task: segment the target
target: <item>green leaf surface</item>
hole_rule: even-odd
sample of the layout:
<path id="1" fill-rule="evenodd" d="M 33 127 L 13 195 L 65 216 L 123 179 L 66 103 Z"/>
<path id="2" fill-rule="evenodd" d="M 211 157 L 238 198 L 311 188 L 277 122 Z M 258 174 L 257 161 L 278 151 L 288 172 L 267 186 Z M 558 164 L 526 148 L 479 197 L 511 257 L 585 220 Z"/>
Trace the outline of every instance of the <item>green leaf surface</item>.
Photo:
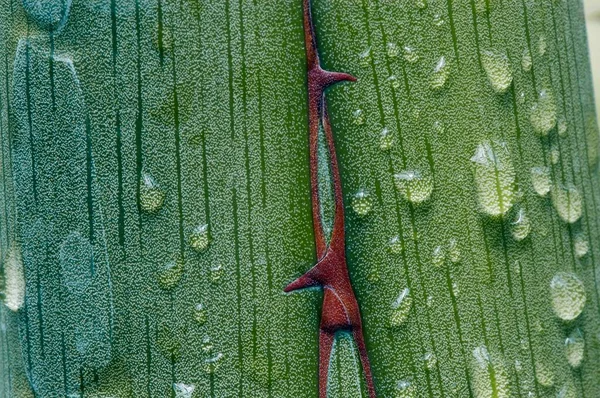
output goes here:
<path id="1" fill-rule="evenodd" d="M 230 1 L 164 0 L 0 0 L 0 237 L 2 298 L 6 306 L 0 306 L 0 397 L 318 397 L 318 335 L 322 293 L 311 290 L 286 295 L 282 289 L 316 263 L 309 182 L 306 70 L 301 0 Z M 340 165 L 346 212 L 346 251 L 353 287 L 358 299 L 378 397 L 600 397 L 600 244 L 599 146 L 582 4 L 568 0 L 313 0 L 313 14 L 322 64 L 328 70 L 349 72 L 359 80 L 329 88 L 327 100 Z M 328 381 L 329 397 L 366 397 L 357 349 L 348 334 L 336 337 Z M 331 193 L 328 164 L 319 164 L 322 195 Z M 330 197 L 321 210 L 328 227 L 334 212 Z"/>

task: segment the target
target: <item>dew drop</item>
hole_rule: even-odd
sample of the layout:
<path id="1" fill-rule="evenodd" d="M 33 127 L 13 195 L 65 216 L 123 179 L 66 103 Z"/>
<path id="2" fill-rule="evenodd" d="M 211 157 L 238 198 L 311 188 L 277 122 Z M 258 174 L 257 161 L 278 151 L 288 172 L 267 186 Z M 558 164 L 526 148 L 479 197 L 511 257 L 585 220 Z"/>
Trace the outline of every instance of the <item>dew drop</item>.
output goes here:
<path id="1" fill-rule="evenodd" d="M 367 191 L 361 190 L 355 194 L 352 200 L 352 207 L 355 213 L 359 216 L 363 217 L 367 215 L 371 212 L 373 205 L 373 201 L 371 196 Z"/>
<path id="2" fill-rule="evenodd" d="M 224 273 L 224 269 L 222 265 L 218 265 L 210 268 L 210 281 L 214 284 L 215 284 L 219 283 Z"/>
<path id="3" fill-rule="evenodd" d="M 541 386 L 546 387 L 552 387 L 555 382 L 555 375 L 552 369 L 548 366 L 546 362 L 539 361 L 535 363 L 535 376 L 536 380 Z"/>
<path id="4" fill-rule="evenodd" d="M 560 159 L 560 152 L 558 148 L 554 146 L 549 150 L 548 156 L 549 160 L 552 165 L 556 165 L 559 163 Z"/>
<path id="5" fill-rule="evenodd" d="M 520 92 L 517 97 L 517 102 L 521 104 L 525 103 L 526 97 L 525 93 L 524 92 Z"/>
<path id="6" fill-rule="evenodd" d="M 440 27 L 443 25 L 444 25 L 445 21 L 441 15 L 442 14 L 435 14 L 433 18 L 433 22 L 435 26 Z"/>
<path id="7" fill-rule="evenodd" d="M 553 205 L 560 217 L 567 223 L 574 223 L 582 216 L 582 199 L 578 190 L 573 186 L 554 186 L 551 190 L 551 197 Z"/>
<path id="8" fill-rule="evenodd" d="M 531 179 L 534 190 L 539 196 L 546 196 L 550 190 L 552 185 L 551 183 L 550 168 L 543 166 L 539 167 L 533 167 L 531 170 Z"/>
<path id="9" fill-rule="evenodd" d="M 147 213 L 153 213 L 158 211 L 163 206 L 165 198 L 165 194 L 155 181 L 153 177 L 147 173 L 143 173 L 140 183 L 140 196 L 139 201 L 141 210 Z"/>
<path id="10" fill-rule="evenodd" d="M 427 200 L 430 196 L 433 190 L 433 180 L 430 176 L 415 170 L 407 170 L 394 175 L 395 185 L 397 189 L 403 196 L 407 200 L 415 204 L 421 203 Z"/>
<path id="11" fill-rule="evenodd" d="M 531 230 L 531 223 L 524 210 L 525 209 L 519 209 L 515 220 L 511 224 L 511 233 L 514 239 L 518 241 L 524 240 L 529 234 Z"/>
<path id="12" fill-rule="evenodd" d="M 386 79 L 388 83 L 393 87 L 391 88 L 398 89 L 400 86 L 400 82 L 395 75 L 391 75 Z"/>
<path id="13" fill-rule="evenodd" d="M 481 58 L 483 67 L 487 74 L 488 79 L 494 90 L 499 93 L 503 93 L 510 87 L 513 78 L 508 57 L 503 53 L 496 53 L 489 51 L 482 51 Z"/>
<path id="14" fill-rule="evenodd" d="M 553 278 L 550 283 L 550 290 L 552 306 L 555 313 L 561 320 L 570 321 L 576 319 L 583 311 L 586 301 L 586 294 L 584 284 L 578 277 L 571 273 L 563 272 L 558 272 Z"/>
<path id="15" fill-rule="evenodd" d="M 427 4 L 426 0 L 414 0 L 415 2 L 415 6 L 420 9 L 422 9 L 426 8 Z"/>
<path id="16" fill-rule="evenodd" d="M 204 224 L 196 227 L 194 229 L 190 235 L 188 241 L 189 245 L 192 249 L 198 253 L 204 252 L 208 247 L 210 242 L 210 238 L 208 224 Z"/>
<path id="17" fill-rule="evenodd" d="M 405 380 L 404 381 L 400 381 L 396 384 L 395 397 L 396 398 L 414 398 L 416 395 L 416 389 L 414 385 L 410 382 Z"/>
<path id="18" fill-rule="evenodd" d="M 449 242 L 448 249 L 448 256 L 451 262 L 455 264 L 460 262 L 461 260 L 461 254 L 460 249 L 458 245 L 458 243 L 455 239 L 451 239 Z"/>
<path id="19" fill-rule="evenodd" d="M 474 155 L 471 159 L 475 166 L 474 170 L 477 189 L 478 200 L 481 208 L 484 212 L 492 216 L 502 216 L 507 213 L 513 205 L 516 199 L 515 184 L 515 173 L 510 154 L 508 149 L 505 143 L 492 142 L 486 141 L 478 146 Z"/>
<path id="20" fill-rule="evenodd" d="M 577 234 L 574 239 L 574 251 L 577 258 L 583 258 L 589 251 L 589 243 L 587 239 L 581 234 Z"/>
<path id="21" fill-rule="evenodd" d="M 225 356 L 221 353 L 217 353 L 217 354 L 205 360 L 204 361 L 204 371 L 209 374 L 213 374 L 216 372 L 220 365 L 224 357 Z"/>
<path id="22" fill-rule="evenodd" d="M 210 354 L 213 350 L 214 346 L 212 343 L 212 342 L 208 336 L 205 336 L 202 341 L 201 346 L 202 351 L 207 354 Z"/>
<path id="23" fill-rule="evenodd" d="M 491 355 L 488 351 L 486 347 L 481 346 L 474 349 L 473 354 L 474 359 L 473 366 L 473 388 L 475 398 L 507 398 L 511 396 L 510 379 L 502 360 Z"/>
<path id="24" fill-rule="evenodd" d="M 552 91 L 547 89 L 542 89 L 538 95 L 537 102 L 532 105 L 530 112 L 530 121 L 535 132 L 542 136 L 547 136 L 551 129 L 555 127 L 557 120 L 557 109 L 555 100 Z"/>
<path id="25" fill-rule="evenodd" d="M 206 323 L 208 316 L 207 311 L 204 305 L 200 303 L 198 303 L 194 308 L 194 318 L 198 324 L 202 326 Z"/>
<path id="26" fill-rule="evenodd" d="M 439 267 L 438 268 L 443 266 L 445 261 L 445 253 L 444 249 L 440 246 L 437 246 L 434 250 L 432 256 L 432 263 L 435 267 Z"/>
<path id="27" fill-rule="evenodd" d="M 353 123 L 356 125 L 362 125 L 365 123 L 365 119 L 364 112 L 360 109 L 358 109 L 354 111 L 352 115 L 353 117 Z"/>
<path id="28" fill-rule="evenodd" d="M 547 48 L 547 44 L 545 36 L 541 35 L 538 41 L 538 52 L 540 56 L 544 56 L 546 54 Z"/>
<path id="29" fill-rule="evenodd" d="M 392 310 L 390 320 L 390 325 L 393 327 L 397 327 L 403 324 L 407 319 L 412 307 L 412 299 L 409 288 L 405 288 L 395 300 L 392 304 Z"/>
<path id="30" fill-rule="evenodd" d="M 432 72 L 430 84 L 433 89 L 440 89 L 445 86 L 446 83 L 449 76 L 450 71 L 449 66 L 444 56 L 441 56 L 437 62 Z"/>
<path id="31" fill-rule="evenodd" d="M 399 49 L 396 43 L 392 42 L 388 42 L 386 48 L 388 57 L 392 58 L 396 58 L 399 54 Z"/>
<path id="32" fill-rule="evenodd" d="M 429 352 L 425 354 L 422 358 L 423 361 L 425 365 L 426 369 L 431 370 L 435 368 L 437 364 L 437 359 L 434 353 Z"/>
<path id="33" fill-rule="evenodd" d="M 419 59 L 419 56 L 417 51 L 414 47 L 408 46 L 404 46 L 403 51 L 403 57 L 408 63 L 412 64 L 416 63 Z"/>
<path id="34" fill-rule="evenodd" d="M 175 393 L 175 398 L 192 398 L 195 389 L 195 385 L 189 385 L 182 383 L 174 383 L 173 385 L 174 395 Z"/>
<path id="35" fill-rule="evenodd" d="M 365 67 L 369 66 L 371 57 L 371 47 L 369 47 L 366 49 L 358 55 L 360 65 L 364 67 Z"/>
<path id="36" fill-rule="evenodd" d="M 184 262 L 180 259 L 171 261 L 164 265 L 160 271 L 158 275 L 158 281 L 162 288 L 169 290 L 177 286 L 183 274 L 184 270 Z"/>
<path id="37" fill-rule="evenodd" d="M 15 312 L 22 308 L 25 298 L 25 286 L 26 286 L 24 270 L 21 253 L 19 246 L 13 242 L 5 259 L 3 266 L 0 270 L 3 292 L 3 300 L 6 307 Z"/>
<path id="38" fill-rule="evenodd" d="M 386 128 L 384 128 L 380 134 L 379 147 L 382 151 L 389 151 L 392 147 L 394 143 L 394 137 L 392 133 Z"/>
<path id="39" fill-rule="evenodd" d="M 563 138 L 567 136 L 568 130 L 567 132 L 568 128 L 567 122 L 564 118 L 560 118 L 558 122 L 558 133 L 561 138 Z"/>
<path id="40" fill-rule="evenodd" d="M 531 54 L 529 50 L 529 48 L 525 48 L 525 49 L 522 56 L 521 62 L 521 66 L 523 70 L 523 71 L 528 72 L 531 70 L 532 66 L 532 59 Z"/>
<path id="41" fill-rule="evenodd" d="M 585 341 L 582 333 L 580 329 L 575 329 L 565 340 L 565 344 L 564 348 L 566 357 L 570 366 L 575 369 L 579 368 L 583 362 L 585 351 Z"/>
<path id="42" fill-rule="evenodd" d="M 453 282 L 452 285 L 452 292 L 455 297 L 458 297 L 460 294 L 460 288 L 458 284 L 459 283 Z"/>
<path id="43" fill-rule="evenodd" d="M 388 247 L 389 251 L 393 254 L 398 254 L 402 253 L 403 249 L 402 241 L 399 236 L 395 236 L 390 239 L 388 243 Z"/>
<path id="44" fill-rule="evenodd" d="M 575 387 L 572 381 L 569 381 L 556 393 L 556 398 L 578 398 L 579 396 Z"/>

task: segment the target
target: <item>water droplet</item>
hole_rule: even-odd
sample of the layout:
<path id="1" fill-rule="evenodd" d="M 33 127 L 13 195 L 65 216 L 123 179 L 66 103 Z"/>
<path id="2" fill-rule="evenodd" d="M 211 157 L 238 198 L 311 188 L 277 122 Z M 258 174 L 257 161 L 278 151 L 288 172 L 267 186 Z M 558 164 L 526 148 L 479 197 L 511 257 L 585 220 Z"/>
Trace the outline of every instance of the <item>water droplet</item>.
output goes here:
<path id="1" fill-rule="evenodd" d="M 560 159 L 560 152 L 558 148 L 554 146 L 550 149 L 548 156 L 549 160 L 552 165 L 556 165 L 559 163 Z"/>
<path id="2" fill-rule="evenodd" d="M 580 329 L 575 329 L 565 340 L 565 354 L 567 359 L 570 366 L 575 369 L 580 367 L 584 358 L 585 350 L 585 341 L 582 333 Z"/>
<path id="3" fill-rule="evenodd" d="M 392 75 L 387 78 L 387 82 L 393 87 L 391 88 L 398 89 L 400 86 L 400 82 L 395 75 Z"/>
<path id="4" fill-rule="evenodd" d="M 369 47 L 366 49 L 358 55 L 360 65 L 364 67 L 365 67 L 369 66 L 371 57 L 371 47 Z"/>
<path id="5" fill-rule="evenodd" d="M 398 254 L 402 253 L 403 249 L 402 241 L 399 236 L 395 236 L 390 239 L 388 243 L 388 247 L 389 251 L 393 254 Z"/>
<path id="6" fill-rule="evenodd" d="M 576 319 L 583 311 L 586 301 L 586 294 L 584 284 L 578 277 L 571 273 L 563 272 L 558 272 L 553 278 L 550 283 L 550 291 L 553 310 L 558 317 L 563 320 L 568 321 Z"/>
<path id="7" fill-rule="evenodd" d="M 474 349 L 473 354 L 474 359 L 473 366 L 473 390 L 475 398 L 507 398 L 511 396 L 510 379 L 505 367 L 502 359 L 491 355 L 488 351 L 486 347 L 481 346 Z"/>
<path id="8" fill-rule="evenodd" d="M 439 27 L 443 25 L 444 25 L 445 21 L 441 15 L 439 14 L 435 14 L 433 18 L 433 22 L 435 26 Z"/>
<path id="9" fill-rule="evenodd" d="M 546 362 L 539 361 L 535 363 L 535 376 L 536 380 L 541 386 L 548 387 L 552 387 L 555 382 L 555 375 L 552 369 L 548 366 Z"/>
<path id="10" fill-rule="evenodd" d="M 569 380 L 556 394 L 556 398 L 576 398 L 580 397 L 574 385 L 572 380 Z"/>
<path id="11" fill-rule="evenodd" d="M 430 84 L 433 89 L 439 89 L 445 86 L 446 83 L 449 76 L 450 71 L 449 66 L 444 56 L 442 56 L 437 62 L 433 70 L 431 77 Z"/>
<path id="12" fill-rule="evenodd" d="M 181 353 L 181 344 L 178 339 L 178 335 L 177 331 L 173 330 L 167 323 L 163 322 L 157 327 L 156 343 L 159 350 L 164 357 L 170 360 L 174 361 L 178 361 L 180 357 Z"/>
<path id="13" fill-rule="evenodd" d="M 559 136 L 563 138 L 567 136 L 567 132 L 568 128 L 567 122 L 564 118 L 560 118 L 558 122 L 558 132 Z"/>
<path id="14" fill-rule="evenodd" d="M 574 251 L 577 258 L 581 258 L 585 256 L 589 251 L 589 243 L 587 239 L 581 234 L 577 234 L 574 239 Z"/>
<path id="15" fill-rule="evenodd" d="M 43 29 L 53 32 L 55 35 L 59 33 L 66 24 L 69 17 L 72 1 L 32 0 L 23 0 L 22 3 L 27 16 L 30 18 Z"/>
<path id="16" fill-rule="evenodd" d="M 525 48 L 522 55 L 521 64 L 523 71 L 528 72 L 531 70 L 532 66 L 532 59 L 531 54 L 529 50 L 529 48 Z"/>
<path id="17" fill-rule="evenodd" d="M 395 183 L 396 187 L 406 200 L 416 204 L 426 201 L 430 196 L 433 190 L 433 180 L 430 176 L 415 170 L 407 170 L 394 175 Z"/>
<path id="18" fill-rule="evenodd" d="M 437 246 L 434 250 L 432 256 L 432 264 L 436 267 L 441 267 L 444 265 L 445 259 L 445 253 L 444 249 L 440 246 Z"/>
<path id="19" fill-rule="evenodd" d="M 533 167 L 531 170 L 531 179 L 534 190 L 539 196 L 543 196 L 547 195 L 550 190 L 552 185 L 551 183 L 550 168 L 543 166 L 539 167 Z"/>
<path id="20" fill-rule="evenodd" d="M 455 297 L 458 297 L 460 293 L 460 288 L 458 284 L 459 283 L 453 282 L 452 285 L 452 292 Z"/>
<path id="21" fill-rule="evenodd" d="M 381 133 L 380 136 L 379 148 L 383 151 L 387 151 L 391 149 L 394 143 L 394 137 L 392 133 L 386 128 L 384 128 Z"/>
<path id="22" fill-rule="evenodd" d="M 427 307 L 431 308 L 433 305 L 435 301 L 434 297 L 430 295 L 427 298 L 426 303 Z"/>
<path id="23" fill-rule="evenodd" d="M 422 9 L 426 8 L 427 4 L 426 0 L 414 0 L 415 2 L 415 6 L 420 9 Z"/>
<path id="24" fill-rule="evenodd" d="M 193 392 L 194 394 L 195 386 L 193 385 L 189 385 L 182 383 L 174 383 L 173 385 L 174 395 L 175 393 L 175 398 L 192 398 Z"/>
<path id="25" fill-rule="evenodd" d="M 191 248 L 198 253 L 204 252 L 208 247 L 210 242 L 210 238 L 208 224 L 204 224 L 196 227 L 194 229 L 190 235 L 188 242 Z"/>
<path id="26" fill-rule="evenodd" d="M 217 353 L 217 354 L 209 358 L 204 361 L 204 371 L 209 374 L 212 374 L 216 372 L 222 361 L 224 357 L 225 356 L 221 353 Z"/>
<path id="27" fill-rule="evenodd" d="M 365 119 L 364 112 L 360 109 L 358 109 L 353 112 L 353 123 L 356 125 L 362 125 L 365 123 Z"/>
<path id="28" fill-rule="evenodd" d="M 212 343 L 212 342 L 208 336 L 205 336 L 202 341 L 201 346 L 202 351 L 207 354 L 210 354 L 213 350 L 214 346 Z"/>
<path id="29" fill-rule="evenodd" d="M 539 92 L 537 102 L 531 107 L 530 114 L 530 121 L 535 132 L 542 136 L 547 136 L 551 129 L 555 127 L 557 120 L 557 115 L 556 117 L 557 109 L 555 99 L 551 90 L 544 89 Z"/>
<path id="30" fill-rule="evenodd" d="M 529 234 L 531 230 L 531 224 L 529 219 L 526 215 L 524 209 L 519 209 L 515 220 L 511 224 L 511 233 L 514 239 L 518 241 L 524 240 Z"/>
<path id="31" fill-rule="evenodd" d="M 184 262 L 180 259 L 171 261 L 164 265 L 160 271 L 158 277 L 158 281 L 162 288 L 167 289 L 173 289 L 180 281 L 184 271 Z"/>
<path id="32" fill-rule="evenodd" d="M 452 238 L 449 242 L 448 249 L 448 255 L 451 262 L 455 264 L 460 262 L 461 260 L 461 254 L 460 249 L 456 240 Z"/>
<path id="33" fill-rule="evenodd" d="M 224 269 L 222 265 L 218 265 L 210 268 L 210 279 L 212 283 L 217 284 L 221 279 L 224 273 Z"/>
<path id="34" fill-rule="evenodd" d="M 194 308 L 194 318 L 198 324 L 202 326 L 206 323 L 208 316 L 207 311 L 204 305 L 200 303 L 198 303 Z"/>
<path id="35" fill-rule="evenodd" d="M 399 54 L 399 49 L 396 43 L 390 42 L 388 42 L 387 45 L 387 53 L 388 57 L 393 58 L 397 57 Z"/>
<path id="36" fill-rule="evenodd" d="M 165 198 L 165 193 L 160 188 L 152 176 L 146 173 L 143 173 L 140 183 L 140 207 L 142 211 L 149 213 L 157 212 L 163 205 Z"/>
<path id="37" fill-rule="evenodd" d="M 486 141 L 478 146 L 474 155 L 471 159 L 475 166 L 475 178 L 477 189 L 478 200 L 481 208 L 484 212 L 492 216 L 502 216 L 507 213 L 513 205 L 516 199 L 515 186 L 515 173 L 509 151 L 505 143 L 492 142 Z"/>
<path id="38" fill-rule="evenodd" d="M 582 216 L 582 199 L 578 190 L 572 186 L 554 186 L 551 190 L 551 197 L 554 207 L 561 218 L 568 223 L 574 223 Z"/>
<path id="39" fill-rule="evenodd" d="M 419 59 L 419 57 L 418 53 L 416 49 L 410 46 L 404 46 L 403 51 L 403 57 L 408 63 L 412 64 L 416 63 Z"/>
<path id="40" fill-rule="evenodd" d="M 392 311 L 390 321 L 391 327 L 397 327 L 401 325 L 405 322 L 409 315 L 412 307 L 412 299 L 409 288 L 405 288 L 395 300 L 392 304 Z"/>
<path id="41" fill-rule="evenodd" d="M 16 312 L 23 306 L 25 297 L 25 276 L 21 253 L 19 246 L 13 242 L 5 259 L 2 269 L 0 269 L 2 284 L 4 298 L 3 299 L 5 306 L 12 311 Z"/>
<path id="42" fill-rule="evenodd" d="M 416 395 L 416 389 L 414 385 L 410 382 L 408 381 L 399 381 L 396 385 L 395 398 L 414 398 Z"/>
<path id="43" fill-rule="evenodd" d="M 526 97 L 525 93 L 524 92 L 520 92 L 517 97 L 517 99 L 518 103 L 522 104 L 525 103 Z"/>
<path id="44" fill-rule="evenodd" d="M 369 214 L 372 209 L 373 205 L 373 201 L 371 195 L 363 190 L 361 190 L 355 194 L 352 201 L 352 207 L 355 213 L 359 216 L 363 217 Z"/>
<path id="45" fill-rule="evenodd" d="M 489 82 L 490 82 L 494 90 L 499 93 L 503 93 L 510 87 L 513 78 L 508 57 L 503 53 L 496 53 L 489 51 L 482 51 L 481 58 L 483 67 L 487 74 Z"/>
<path id="46" fill-rule="evenodd" d="M 538 52 L 540 56 L 544 56 L 546 54 L 547 48 L 547 44 L 545 36 L 541 35 L 538 41 Z"/>
<path id="47" fill-rule="evenodd" d="M 424 362 L 426 369 L 430 370 L 434 369 L 437 364 L 437 359 L 434 353 L 429 352 L 425 354 L 422 358 Z"/>

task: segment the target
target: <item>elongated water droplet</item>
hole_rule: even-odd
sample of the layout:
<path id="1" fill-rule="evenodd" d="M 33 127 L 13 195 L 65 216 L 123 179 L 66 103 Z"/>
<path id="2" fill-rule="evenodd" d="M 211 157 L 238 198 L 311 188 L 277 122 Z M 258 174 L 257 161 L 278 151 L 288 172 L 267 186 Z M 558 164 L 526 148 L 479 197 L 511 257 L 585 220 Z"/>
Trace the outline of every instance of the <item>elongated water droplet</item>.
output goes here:
<path id="1" fill-rule="evenodd" d="M 392 58 L 396 58 L 399 54 L 399 49 L 396 43 L 390 42 L 388 42 L 386 47 L 387 49 L 387 53 L 388 57 Z"/>
<path id="2" fill-rule="evenodd" d="M 437 246 L 434 250 L 432 256 L 432 264 L 436 267 L 441 267 L 444 265 L 445 259 L 445 253 L 444 249 L 440 246 Z"/>
<path id="3" fill-rule="evenodd" d="M 522 56 L 521 63 L 521 64 L 523 71 L 528 72 L 531 70 L 532 66 L 532 59 L 531 54 L 529 50 L 529 48 L 525 48 L 525 49 Z"/>
<path id="4" fill-rule="evenodd" d="M 373 201 L 371 196 L 367 191 L 361 190 L 355 194 L 352 201 L 352 207 L 355 213 L 359 216 L 363 217 L 369 214 L 372 209 Z"/>
<path id="5" fill-rule="evenodd" d="M 501 216 L 507 213 L 513 205 L 516 199 L 515 180 L 515 173 L 509 151 L 505 143 L 492 142 L 486 141 L 478 146 L 474 156 L 471 159 L 475 166 L 475 178 L 477 189 L 478 200 L 481 208 L 484 212 L 492 216 Z"/>
<path id="6" fill-rule="evenodd" d="M 209 374 L 212 374 L 216 372 L 220 365 L 224 357 L 225 356 L 221 353 L 217 353 L 217 354 L 209 358 L 204 361 L 204 371 Z"/>
<path id="7" fill-rule="evenodd" d="M 445 86 L 450 73 L 450 69 L 445 57 L 441 56 L 437 62 L 433 70 L 431 75 L 430 84 L 433 89 L 439 89 Z"/>
<path id="8" fill-rule="evenodd" d="M 526 215 L 524 209 L 519 209 L 515 220 L 511 224 L 511 233 L 514 239 L 518 241 L 524 240 L 529 234 L 531 230 L 531 224 L 529 219 Z"/>
<path id="9" fill-rule="evenodd" d="M 547 89 L 542 89 L 538 95 L 537 102 L 531 107 L 530 114 L 530 121 L 535 132 L 542 136 L 547 136 L 551 129 L 555 127 L 557 120 L 557 109 L 555 100 L 552 91 Z"/>
<path id="10" fill-rule="evenodd" d="M 422 358 L 423 361 L 425 365 L 426 369 L 431 370 L 435 368 L 437 364 L 437 359 L 434 353 L 430 352 L 427 352 Z"/>
<path id="11" fill-rule="evenodd" d="M 533 167 L 531 170 L 531 179 L 534 190 L 539 196 L 543 196 L 547 195 L 550 190 L 552 185 L 551 183 L 550 168 L 543 166 L 539 167 Z"/>
<path id="12" fill-rule="evenodd" d="M 210 238 L 208 224 L 203 224 L 203 225 L 196 226 L 190 235 L 188 242 L 191 248 L 196 252 L 201 253 L 205 251 L 208 247 L 210 242 Z"/>
<path id="13" fill-rule="evenodd" d="M 549 160 L 552 165 L 556 165 L 559 163 L 560 159 L 560 153 L 559 149 L 555 146 L 552 146 L 548 154 L 548 156 Z"/>
<path id="14" fill-rule="evenodd" d="M 583 257 L 588 253 L 589 249 L 589 243 L 587 239 L 581 234 L 577 234 L 574 239 L 574 251 L 577 258 L 581 258 Z"/>
<path id="15" fill-rule="evenodd" d="M 400 86 L 400 82 L 395 75 L 391 75 L 386 79 L 388 83 L 393 87 L 391 88 L 398 89 Z"/>
<path id="16" fill-rule="evenodd" d="M 542 361 L 535 362 L 535 376 L 536 380 L 541 386 L 548 387 L 552 387 L 555 382 L 555 375 L 553 370 L 549 367 L 547 363 Z"/>
<path id="17" fill-rule="evenodd" d="M 560 390 L 556 392 L 556 398 L 576 398 L 580 397 L 571 379 L 566 384 L 562 386 Z"/>
<path id="18" fill-rule="evenodd" d="M 201 346 L 202 351 L 207 354 L 210 354 L 213 350 L 214 346 L 210 338 L 211 337 L 205 336 L 202 341 Z"/>
<path id="19" fill-rule="evenodd" d="M 182 260 L 178 259 L 178 260 L 171 261 L 164 265 L 160 271 L 158 275 L 158 281 L 162 288 L 167 289 L 173 289 L 180 281 L 184 271 L 184 264 Z"/>
<path id="20" fill-rule="evenodd" d="M 417 8 L 422 9 L 426 8 L 427 4 L 426 0 L 414 0 L 414 3 Z"/>
<path id="21" fill-rule="evenodd" d="M 403 57 L 408 63 L 412 64 L 416 63 L 419 59 L 419 56 L 417 51 L 414 47 L 408 46 L 404 46 L 403 51 Z"/>
<path id="22" fill-rule="evenodd" d="M 475 398 L 507 398 L 511 396 L 510 379 L 506 370 L 503 362 L 500 358 L 490 355 L 486 347 L 481 346 L 474 349 L 473 354 L 474 359 L 473 366 L 473 390 Z"/>
<path id="23" fill-rule="evenodd" d="M 365 67 L 369 66 L 371 58 L 371 47 L 369 47 L 366 49 L 358 55 L 360 65 L 364 67 Z"/>
<path id="24" fill-rule="evenodd" d="M 397 398 L 412 398 L 416 397 L 416 389 L 414 385 L 410 382 L 408 381 L 400 381 L 396 384 L 396 388 L 394 397 Z"/>
<path id="25" fill-rule="evenodd" d="M 406 200 L 416 204 L 426 201 L 430 196 L 433 190 L 433 179 L 428 175 L 416 170 L 407 170 L 399 173 L 394 176 L 396 187 Z"/>
<path id="26" fill-rule="evenodd" d="M 384 128 L 381 133 L 380 135 L 380 139 L 379 148 L 383 151 L 387 151 L 391 149 L 394 143 L 394 137 L 392 133 L 386 128 Z"/>
<path id="27" fill-rule="evenodd" d="M 539 37 L 538 44 L 538 52 L 540 56 L 544 56 L 546 54 L 547 48 L 547 44 L 545 36 L 543 36 L 543 35 Z"/>
<path id="28" fill-rule="evenodd" d="M 390 325 L 393 327 L 397 327 L 401 325 L 405 322 L 409 315 L 412 307 L 412 299 L 409 288 L 405 288 L 395 300 L 392 304 L 392 310 L 390 320 Z"/>
<path id="29" fill-rule="evenodd" d="M 210 279 L 213 284 L 215 284 L 219 283 L 224 273 L 224 269 L 222 265 L 221 266 L 220 264 L 210 268 Z"/>
<path id="30" fill-rule="evenodd" d="M 149 213 L 157 212 L 163 205 L 165 197 L 165 194 L 157 184 L 152 176 L 146 173 L 143 173 L 140 183 L 140 207 L 142 211 Z"/>
<path id="31" fill-rule="evenodd" d="M 364 112 L 360 109 L 358 109 L 353 112 L 353 123 L 356 125 L 362 125 L 365 123 L 365 119 Z"/>
<path id="32" fill-rule="evenodd" d="M 448 249 L 448 256 L 451 262 L 455 264 L 460 262 L 461 260 L 461 253 L 460 248 L 457 241 L 455 239 L 451 239 L 449 242 Z"/>
<path id="33" fill-rule="evenodd" d="M 393 254 L 398 254 L 402 253 L 403 249 L 402 241 L 399 236 L 395 236 L 390 239 L 388 243 L 388 247 L 389 251 Z"/>
<path id="34" fill-rule="evenodd" d="M 570 321 L 576 319 L 583 311 L 586 301 L 586 291 L 583 283 L 575 274 L 564 272 L 558 272 L 553 278 L 550 283 L 550 290 L 552 306 L 555 313 L 561 320 Z"/>
<path id="35" fill-rule="evenodd" d="M 483 67 L 487 74 L 488 79 L 494 90 L 499 93 L 503 93 L 510 87 L 513 78 L 509 60 L 505 53 L 496 53 L 489 51 L 483 51 L 481 55 L 481 59 Z"/>
<path id="36" fill-rule="evenodd" d="M 561 138 L 563 138 L 567 136 L 568 135 L 567 133 L 568 127 L 567 122 L 564 118 L 560 118 L 558 122 L 558 133 Z"/>
<path id="37" fill-rule="evenodd" d="M 169 360 L 178 361 L 181 355 L 181 344 L 178 338 L 178 331 L 173 329 L 165 322 L 161 322 L 157 328 L 156 343 L 159 350 L 163 356 Z"/>
<path id="38" fill-rule="evenodd" d="M 192 398 L 195 389 L 195 385 L 189 385 L 182 383 L 177 383 L 173 384 L 173 391 L 174 389 L 175 398 Z"/>
<path id="39" fill-rule="evenodd" d="M 571 367 L 575 369 L 580 367 L 583 361 L 585 352 L 585 341 L 582 333 L 580 329 L 575 329 L 565 340 L 565 354 L 568 361 Z"/>
<path id="40" fill-rule="evenodd" d="M 582 199 L 578 190 L 573 186 L 554 186 L 551 191 L 551 197 L 553 205 L 559 215 L 566 223 L 575 223 L 582 215 Z"/>
<path id="41" fill-rule="evenodd" d="M 203 325 L 207 322 L 208 316 L 207 311 L 204 305 L 200 303 L 198 303 L 194 308 L 194 318 L 199 325 Z"/>
<path id="42" fill-rule="evenodd" d="M 440 14 L 435 14 L 433 18 L 433 22 L 435 26 L 440 27 L 444 25 L 445 24 L 445 20 L 444 20 L 442 15 Z"/>
<path id="43" fill-rule="evenodd" d="M 4 296 L 3 300 L 6 307 L 13 311 L 17 311 L 23 306 L 25 297 L 25 277 L 20 248 L 17 244 L 13 242 L 4 261 L 3 268 L 0 272 L 2 273 L 3 285 L 3 292 Z"/>

